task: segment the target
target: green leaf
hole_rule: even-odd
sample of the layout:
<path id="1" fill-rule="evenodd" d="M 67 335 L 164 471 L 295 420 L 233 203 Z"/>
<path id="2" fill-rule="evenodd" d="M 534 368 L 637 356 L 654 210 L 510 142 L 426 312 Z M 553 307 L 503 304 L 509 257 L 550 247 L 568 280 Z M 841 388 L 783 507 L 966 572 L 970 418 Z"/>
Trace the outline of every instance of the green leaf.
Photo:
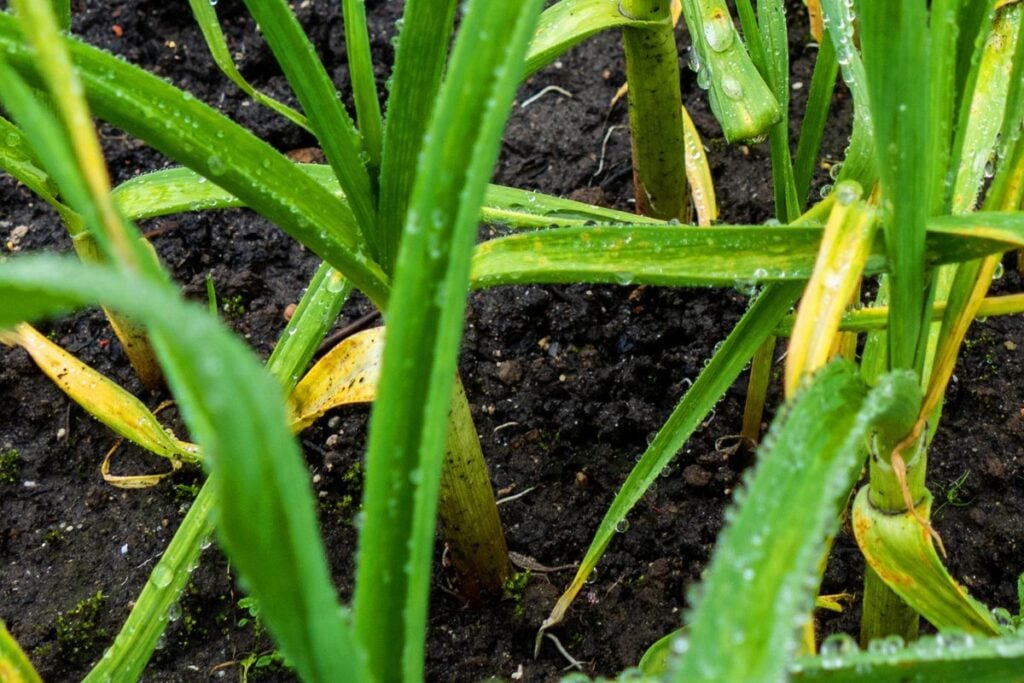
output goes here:
<path id="1" fill-rule="evenodd" d="M 221 209 L 245 206 L 243 201 L 189 169 L 174 168 L 136 176 L 115 188 L 114 195 L 124 213 L 135 220 L 183 212 Z M 639 224 L 663 224 L 655 219 L 526 190 L 489 184 L 481 212 L 482 222 L 505 224 L 515 228 L 594 223 Z M 344 202 L 343 194 L 329 166 L 314 164 L 299 164 L 300 168 L 340 200 Z"/>
<path id="2" fill-rule="evenodd" d="M 974 599 L 949 574 L 935 549 L 930 535 L 922 529 L 920 522 L 909 512 L 896 515 L 876 509 L 869 499 L 869 487 L 864 486 L 858 494 L 853 505 L 852 522 L 858 544 L 868 563 L 883 581 L 912 608 L 939 629 L 958 628 L 976 634 L 991 636 L 999 634 L 999 628 L 986 606 Z M 925 499 L 917 508 L 922 519 L 929 519 L 932 499 L 931 494 L 925 491 Z"/>
<path id="3" fill-rule="evenodd" d="M 992 175 L 1000 132 L 1003 127 L 1009 93 L 1012 85 L 1018 87 L 1023 73 L 1014 67 L 1024 13 L 1024 5 L 1012 2 L 997 13 L 980 58 L 973 90 L 967 93 L 958 131 L 955 157 L 959 162 L 952 190 L 951 208 L 954 213 L 962 213 L 973 209 L 986 178 Z"/>
<path id="4" fill-rule="evenodd" d="M 1002 683 L 1018 679 L 1024 659 L 1024 639 L 1019 634 L 990 639 L 974 637 L 963 633 L 948 632 L 925 636 L 905 647 L 900 639 L 887 639 L 876 641 L 865 651 L 859 651 L 851 640 L 849 647 L 823 648 L 821 656 L 800 658 L 790 669 L 790 680 L 799 683 L 826 681 L 830 683 L 904 683 L 908 681 L 970 681 L 974 683 Z"/>
<path id="5" fill-rule="evenodd" d="M 318 532 L 308 474 L 295 441 L 287 429 L 280 386 L 263 371 L 249 350 L 199 307 L 186 304 L 164 288 L 140 279 L 51 257 L 24 257 L 0 263 L 0 299 L 14 304 L 0 308 L 0 327 L 98 301 L 116 309 L 176 341 L 161 353 L 168 379 L 188 425 L 211 466 L 219 534 L 227 553 L 259 602 L 272 635 L 305 680 L 363 680 L 363 659 L 336 599 Z M 159 588 L 175 578 L 154 573 L 153 581 Z"/>
<path id="6" fill-rule="evenodd" d="M 645 652 L 638 664 L 638 668 L 645 676 L 656 677 L 663 677 L 668 671 L 671 657 L 673 644 L 681 641 L 685 636 L 687 629 L 683 627 L 664 636 L 650 646 Z"/>
<path id="7" fill-rule="evenodd" d="M 735 285 L 740 282 L 805 280 L 809 278 L 821 239 L 821 227 L 795 227 L 736 226 L 703 228 L 688 228 L 677 226 L 596 226 L 551 229 L 497 238 L 480 244 L 474 257 L 472 274 L 473 286 L 479 288 L 518 283 L 601 282 L 615 284 L 653 284 L 667 286 Z M 882 265 L 875 259 L 875 267 Z"/>
<path id="8" fill-rule="evenodd" d="M 23 133 L 6 119 L 0 117 L 0 167 L 55 209 L 64 221 L 72 226 L 72 232 L 80 230 L 81 218 L 69 207 L 58 199 L 59 190 L 53 179 L 41 168 L 41 164 Z"/>
<path id="9" fill-rule="evenodd" d="M 185 588 L 198 561 L 203 546 L 213 531 L 212 515 L 216 486 L 208 480 L 202 487 L 174 536 L 152 571 L 142 591 L 136 599 L 129 615 L 114 641 L 85 679 L 85 683 L 99 683 L 119 677 L 125 680 L 138 680 L 167 625 L 169 611 Z"/>
<path id="10" fill-rule="evenodd" d="M 757 4 L 758 20 L 765 51 L 762 73 L 780 107 L 780 120 L 769 131 L 776 216 L 781 222 L 788 223 L 797 219 L 801 210 L 796 191 L 793 166 L 789 144 L 789 43 L 785 16 L 786 10 L 782 0 L 762 0 Z"/>
<path id="11" fill-rule="evenodd" d="M 683 12 L 700 61 L 698 81 L 709 86 L 710 104 L 728 142 L 763 136 L 782 117 L 780 105 L 762 78 L 736 33 L 729 11 L 724 0 L 683 0 Z"/>
<path id="12" fill-rule="evenodd" d="M 289 393 L 300 379 L 300 375 L 309 364 L 325 336 L 334 324 L 352 289 L 351 284 L 326 263 L 322 263 L 313 277 L 266 364 L 268 372 L 280 379 L 285 393 Z"/>
<path id="13" fill-rule="evenodd" d="M 619 3 L 615 0 L 561 0 L 545 10 L 539 20 L 530 46 L 523 79 L 528 77 L 586 38 L 609 29 L 630 25 L 639 27 L 650 22 L 636 21 L 620 11 Z"/>
<path id="14" fill-rule="evenodd" d="M 456 5 L 455 0 L 407 0 L 396 53 L 383 142 L 383 157 L 380 174 L 380 223 L 376 232 L 369 238 L 376 247 L 380 261 L 386 272 L 392 273 L 409 204 L 419 156 L 444 71 Z"/>
<path id="15" fill-rule="evenodd" d="M 345 43 L 359 130 L 372 180 L 376 170 L 380 165 L 382 138 L 382 121 L 380 104 L 378 99 L 367 25 L 364 0 L 342 0 L 343 21 L 345 33 Z"/>
<path id="16" fill-rule="evenodd" d="M 890 308 L 889 361 L 892 368 L 919 367 L 922 359 L 914 360 L 921 334 L 925 283 L 924 260 L 925 226 L 931 204 L 930 193 L 934 188 L 930 174 L 934 172 L 928 152 L 930 136 L 929 99 L 928 59 L 927 10 L 925 0 L 906 0 L 902 2 L 865 2 L 861 8 L 861 37 L 882 191 L 882 218 L 888 256 L 892 265 L 890 275 Z"/>
<path id="17" fill-rule="evenodd" d="M 825 24 L 835 50 L 836 57 L 845 83 L 853 96 L 854 110 L 853 129 L 849 145 L 838 180 L 853 180 L 866 188 L 873 187 L 878 177 L 878 165 L 876 161 L 872 113 L 873 104 L 868 93 L 864 65 L 856 46 L 853 8 L 844 0 L 820 0 Z"/>
<path id="18" fill-rule="evenodd" d="M 319 59 L 314 48 L 285 0 L 245 0 L 245 4 L 261 28 L 264 37 L 285 74 L 313 128 L 319 142 L 347 197 L 361 235 L 371 232 L 376 226 L 375 192 L 362 154 L 363 148 L 359 133 L 347 113 L 323 64 Z"/>
<path id="19" fill-rule="evenodd" d="M 819 47 L 800 130 L 800 135 L 794 165 L 794 182 L 797 194 L 797 202 L 800 207 L 806 206 L 811 182 L 817 162 L 824 130 L 838 72 L 835 50 L 832 40 L 823 40 Z"/>
<path id="20" fill-rule="evenodd" d="M 845 361 L 835 361 L 820 371 L 776 420 L 761 447 L 755 471 L 746 477 L 747 484 L 736 493 L 734 510 L 726 513 L 727 526 L 720 536 L 704 582 L 691 598 L 695 606 L 688 621 L 689 635 L 673 675 L 676 681 L 780 680 L 797 646 L 799 626 L 809 616 L 818 582 L 823 539 L 837 529 L 839 512 L 863 465 L 864 440 L 875 428 L 897 432 L 908 429 L 915 419 L 921 393 L 913 373 L 889 375 L 869 394 L 854 365 Z"/>
<path id="21" fill-rule="evenodd" d="M 498 152 L 503 129 L 521 72 L 528 41 L 540 10 L 540 0 L 506 3 L 469 0 L 446 77 L 438 97 L 419 162 L 395 271 L 395 292 L 387 317 L 388 331 L 378 395 L 371 418 L 364 497 L 365 518 L 357 561 L 355 604 L 357 634 L 367 653 L 375 680 L 422 680 L 423 653 L 438 493 L 449 408 L 451 404 L 468 284 L 468 272 L 480 207 Z"/>
<path id="22" fill-rule="evenodd" d="M 0 672 L 9 683 L 41 683 L 41 679 L 19 645 L 8 631 L 4 622 L 0 619 Z"/>
<path id="23" fill-rule="evenodd" d="M 308 131 L 312 132 L 307 118 L 301 113 L 254 88 L 239 72 L 233 60 L 216 14 L 215 3 L 208 0 L 189 0 L 190 7 L 214 61 L 224 74 L 240 89 L 258 103 L 270 109 Z"/>
<path id="24" fill-rule="evenodd" d="M 808 280 L 821 242 L 821 227 L 719 226 L 699 229 L 674 226 L 608 226 L 557 228 L 512 235 L 487 241 L 477 247 L 471 274 L 474 289 L 520 283 L 557 283 L 586 282 L 616 284 L 648 284 L 668 286 L 731 286 L 744 283 Z M 929 220 L 925 259 L 930 266 L 959 262 L 1020 247 L 1024 242 L 1024 212 L 981 212 L 963 217 L 942 217 Z M 866 266 L 867 275 L 891 271 L 881 240 L 876 240 Z"/>

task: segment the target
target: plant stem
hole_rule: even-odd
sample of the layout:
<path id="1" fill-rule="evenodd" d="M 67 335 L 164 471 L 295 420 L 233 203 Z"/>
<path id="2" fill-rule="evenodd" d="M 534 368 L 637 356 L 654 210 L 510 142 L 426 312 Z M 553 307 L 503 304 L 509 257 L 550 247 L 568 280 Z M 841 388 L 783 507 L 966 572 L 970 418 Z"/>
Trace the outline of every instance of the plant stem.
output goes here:
<path id="1" fill-rule="evenodd" d="M 444 464 L 441 477 L 438 510 L 441 532 L 448 547 L 450 561 L 459 576 L 461 593 L 473 602 L 486 594 L 493 595 L 498 594 L 509 574 L 508 552 L 487 467 L 461 381 L 456 381 L 449 420 Z"/>
<path id="2" fill-rule="evenodd" d="M 918 637 L 919 614 L 894 593 L 869 565 L 865 565 L 865 583 L 861 621 L 861 644 L 866 647 L 871 640 L 897 634 L 908 642 Z M 871 506 L 884 514 L 904 514 L 907 510 L 901 488 L 888 459 L 894 445 L 890 443 L 876 443 L 876 448 L 886 456 L 873 455 L 870 459 L 870 481 L 869 498 Z M 926 470 L 927 454 L 922 441 L 914 452 L 907 452 L 906 473 L 907 486 L 915 506 L 927 496 L 924 479 Z"/>
<path id="3" fill-rule="evenodd" d="M 888 587 L 869 565 L 865 565 L 865 577 L 860 639 L 861 647 L 867 647 L 871 640 L 897 634 L 909 643 L 918 637 L 919 625 L 919 615 Z"/>
<path id="4" fill-rule="evenodd" d="M 749 445 L 754 446 L 759 442 L 762 421 L 767 392 L 770 382 L 770 378 L 776 344 L 776 336 L 769 336 L 758 349 L 752 361 L 742 424 L 741 435 Z"/>
<path id="5" fill-rule="evenodd" d="M 691 211 L 687 188 L 678 56 L 668 2 L 664 0 L 623 0 L 620 9 L 630 17 L 658 23 L 654 26 L 623 28 L 623 41 L 626 59 L 627 78 L 630 85 L 629 106 L 637 213 L 663 219 L 689 222 Z"/>

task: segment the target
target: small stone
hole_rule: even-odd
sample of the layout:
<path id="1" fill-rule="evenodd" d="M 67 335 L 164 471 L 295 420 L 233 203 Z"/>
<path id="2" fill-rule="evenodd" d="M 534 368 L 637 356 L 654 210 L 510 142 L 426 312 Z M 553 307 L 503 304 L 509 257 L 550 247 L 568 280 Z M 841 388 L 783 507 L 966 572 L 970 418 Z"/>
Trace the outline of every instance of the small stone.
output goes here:
<path id="1" fill-rule="evenodd" d="M 12 229 L 5 246 L 10 251 L 15 252 L 21 250 L 21 240 L 27 235 L 29 228 L 27 225 L 18 225 Z"/>
<path id="2" fill-rule="evenodd" d="M 505 361 L 498 363 L 498 378 L 503 384 L 510 385 L 516 384 L 522 380 L 523 372 L 521 365 L 516 361 Z"/>
<path id="3" fill-rule="evenodd" d="M 1009 351 L 1013 351 L 1017 349 L 1017 345 L 1012 341 L 1008 340 L 1004 342 L 1004 348 L 1005 348 Z"/>
<path id="4" fill-rule="evenodd" d="M 297 308 L 297 304 L 291 303 L 286 306 L 283 312 L 283 316 L 286 321 L 290 321 L 294 315 Z"/>
<path id="5" fill-rule="evenodd" d="M 586 488 L 589 483 L 589 479 L 586 473 L 582 471 L 578 471 L 575 476 L 575 482 L 578 487 L 582 488 Z"/>
<path id="6" fill-rule="evenodd" d="M 711 473 L 704 469 L 698 465 L 688 465 L 683 472 L 683 479 L 688 485 L 696 487 L 705 487 L 711 480 Z"/>

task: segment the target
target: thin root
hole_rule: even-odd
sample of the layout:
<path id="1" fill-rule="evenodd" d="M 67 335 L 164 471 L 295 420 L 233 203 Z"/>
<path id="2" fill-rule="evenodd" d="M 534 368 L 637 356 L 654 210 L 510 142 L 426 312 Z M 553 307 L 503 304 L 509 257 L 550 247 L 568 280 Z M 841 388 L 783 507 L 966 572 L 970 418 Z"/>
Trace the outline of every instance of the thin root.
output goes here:
<path id="1" fill-rule="evenodd" d="M 570 664 L 564 669 L 573 668 L 582 671 L 583 669 L 583 663 L 571 656 L 562 645 L 556 636 L 550 633 L 545 633 L 545 637 L 553 642 L 557 649 Z"/>

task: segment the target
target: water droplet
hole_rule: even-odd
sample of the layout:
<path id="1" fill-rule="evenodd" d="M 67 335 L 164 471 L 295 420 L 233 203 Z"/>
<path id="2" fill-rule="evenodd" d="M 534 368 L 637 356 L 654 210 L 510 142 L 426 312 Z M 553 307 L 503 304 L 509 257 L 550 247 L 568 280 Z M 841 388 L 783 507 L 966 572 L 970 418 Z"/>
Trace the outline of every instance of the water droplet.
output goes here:
<path id="1" fill-rule="evenodd" d="M 729 48 L 732 44 L 735 32 L 731 22 L 728 17 L 723 11 L 719 11 L 706 19 L 704 25 L 704 36 L 710 48 L 717 52 L 721 52 Z"/>
<path id="2" fill-rule="evenodd" d="M 836 180 L 841 172 L 843 165 L 841 161 L 832 165 L 829 169 L 829 175 L 832 180 Z"/>
<path id="3" fill-rule="evenodd" d="M 819 194 L 822 199 L 826 198 L 832 193 L 833 187 L 831 184 L 825 184 L 819 189 Z"/>
<path id="4" fill-rule="evenodd" d="M 733 99 L 738 100 L 743 97 L 743 89 L 742 85 L 738 79 L 728 73 L 722 80 L 723 92 L 729 97 Z"/>
<path id="5" fill-rule="evenodd" d="M 891 636 L 872 640 L 868 645 L 868 652 L 879 655 L 890 655 L 897 654 L 903 648 L 904 644 L 903 639 L 898 636 Z"/>
<path id="6" fill-rule="evenodd" d="M 165 588 L 170 585 L 174 575 L 174 571 L 164 564 L 158 564 L 154 569 L 150 577 L 150 581 L 158 588 Z"/>
<path id="7" fill-rule="evenodd" d="M 711 71 L 709 66 L 703 66 L 697 73 L 697 83 L 698 87 L 704 90 L 708 89 L 710 85 Z"/>
<path id="8" fill-rule="evenodd" d="M 167 611 L 167 619 L 171 622 L 177 621 L 181 617 L 182 613 L 181 605 L 176 602 L 171 604 Z"/>
<path id="9" fill-rule="evenodd" d="M 1003 265 L 1000 261 L 996 266 L 993 272 L 992 279 L 995 280 L 1002 278 L 1004 274 L 1005 270 Z"/>
<path id="10" fill-rule="evenodd" d="M 12 147 L 17 147 L 20 143 L 20 138 L 15 132 L 9 132 L 6 137 L 6 142 L 7 146 Z"/>
<path id="11" fill-rule="evenodd" d="M 859 199 L 861 195 L 859 187 L 850 182 L 845 182 L 838 185 L 835 190 L 837 202 L 842 205 L 847 206 L 851 205 Z"/>
<path id="12" fill-rule="evenodd" d="M 687 53 L 687 63 L 689 68 L 694 72 L 699 72 L 701 68 L 701 63 L 699 53 L 694 46 L 689 46 L 686 51 Z"/>
<path id="13" fill-rule="evenodd" d="M 224 162 L 218 155 L 213 155 L 208 158 L 207 162 L 209 167 L 209 171 L 214 175 L 220 175 L 224 173 L 226 169 Z"/>
<path id="14" fill-rule="evenodd" d="M 615 526 L 615 531 L 619 533 L 623 533 L 629 530 L 629 524 L 628 520 L 623 519 L 618 522 Z"/>

